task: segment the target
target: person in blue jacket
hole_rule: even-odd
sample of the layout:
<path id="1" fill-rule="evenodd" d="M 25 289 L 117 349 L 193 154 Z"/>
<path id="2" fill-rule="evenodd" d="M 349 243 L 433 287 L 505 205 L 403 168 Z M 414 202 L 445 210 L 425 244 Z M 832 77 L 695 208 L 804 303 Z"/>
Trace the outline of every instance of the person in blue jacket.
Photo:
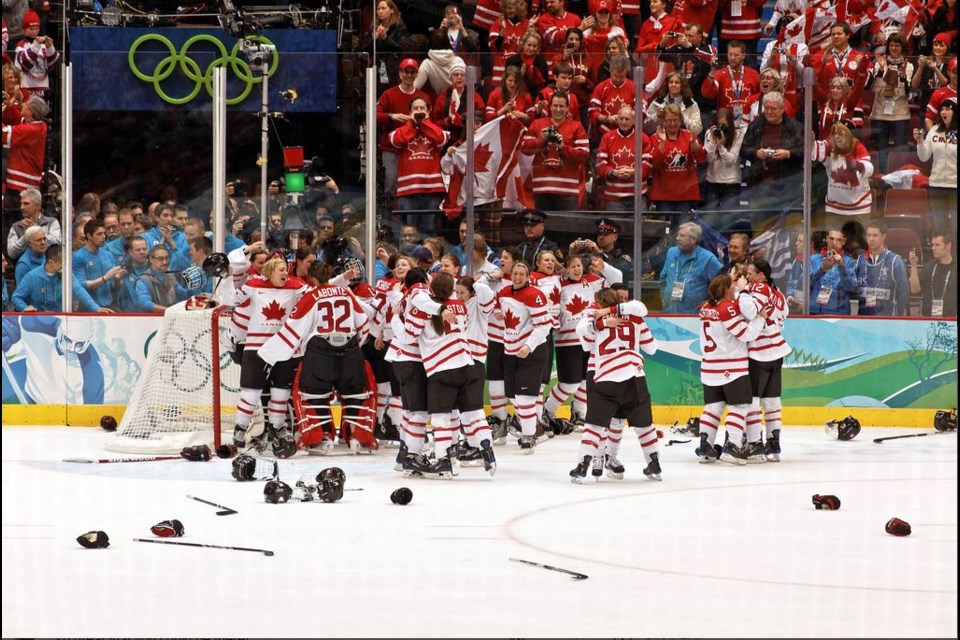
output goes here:
<path id="1" fill-rule="evenodd" d="M 830 229 L 827 236 L 827 246 L 819 252 L 812 255 L 810 261 L 810 314 L 850 315 L 851 311 L 850 299 L 857 291 L 856 262 L 844 252 L 845 235 L 838 229 Z"/>
<path id="2" fill-rule="evenodd" d="M 662 308 L 665 313 L 696 314 L 701 304 L 707 297 L 707 288 L 711 279 L 723 268 L 717 256 L 698 245 L 702 235 L 702 229 L 697 223 L 687 222 L 680 225 L 677 232 L 676 245 L 667 251 L 660 283 Z"/>
<path id="3" fill-rule="evenodd" d="M 18 284 L 12 296 L 14 311 L 58 312 L 62 310 L 62 248 L 59 244 L 47 248 L 44 263 L 27 273 Z M 78 282 L 73 281 L 73 295 L 79 311 L 100 311 L 99 307 L 89 294 Z"/>
<path id="4" fill-rule="evenodd" d="M 866 234 L 867 251 L 858 257 L 856 268 L 859 291 L 858 316 L 908 316 L 909 291 L 909 280 L 905 263 L 902 257 L 885 248 L 886 225 L 881 219 L 867 223 Z"/>

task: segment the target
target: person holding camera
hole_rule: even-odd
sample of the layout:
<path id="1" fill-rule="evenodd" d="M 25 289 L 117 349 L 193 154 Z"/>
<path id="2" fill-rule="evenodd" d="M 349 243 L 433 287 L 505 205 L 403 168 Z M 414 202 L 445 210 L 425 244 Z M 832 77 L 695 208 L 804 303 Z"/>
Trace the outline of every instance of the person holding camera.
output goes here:
<path id="1" fill-rule="evenodd" d="M 118 279 L 118 284 L 116 288 L 116 304 L 119 311 L 131 313 L 141 311 L 136 292 L 137 282 L 149 269 L 148 249 L 147 242 L 143 237 L 135 236 L 125 239 L 127 249 L 119 264 L 124 268 L 125 274 Z"/>
<path id="2" fill-rule="evenodd" d="M 21 107 L 22 121 L 18 124 L 2 126 L 2 147 L 9 152 L 9 158 L 5 158 L 4 169 L 4 206 L 11 202 L 11 208 L 16 208 L 15 196 L 27 189 L 40 189 L 43 175 L 48 128 L 45 119 L 51 110 L 41 96 L 31 95 Z"/>
<path id="3" fill-rule="evenodd" d="M 683 24 L 675 17 L 667 13 L 665 0 L 649 0 L 650 15 L 641 26 L 635 49 L 636 54 L 647 54 L 647 59 L 644 76 L 648 82 L 658 75 L 659 63 L 659 53 L 675 44 L 678 35 L 683 32 Z"/>
<path id="4" fill-rule="evenodd" d="M 682 127 L 698 137 L 703 128 L 699 105 L 694 101 L 692 91 L 685 78 L 680 72 L 674 71 L 666 75 L 666 81 L 660 91 L 657 99 L 651 101 L 646 112 L 647 118 L 656 121 L 659 125 L 663 125 L 663 115 L 664 107 L 669 104 L 676 104 L 681 110 Z"/>
<path id="5" fill-rule="evenodd" d="M 436 228 L 440 205 L 446 193 L 440 163 L 443 148 L 449 143 L 450 135 L 430 119 L 428 101 L 418 97 L 411 100 L 410 113 L 411 119 L 402 126 L 391 132 L 388 139 L 391 145 L 398 150 L 397 211 L 417 212 L 409 215 L 405 221 L 417 225 L 422 231 L 432 231 Z"/>
<path id="6" fill-rule="evenodd" d="M 449 4 L 444 7 L 444 16 L 439 28 L 447 37 L 451 49 L 456 55 L 461 56 L 466 53 L 475 53 L 479 51 L 479 37 L 477 33 L 464 25 L 458 6 L 453 4 Z"/>
<path id="7" fill-rule="evenodd" d="M 734 126 L 732 113 L 726 107 L 717 111 L 714 117 L 714 123 L 706 134 L 704 140 L 704 148 L 706 153 L 707 171 L 704 186 L 704 210 L 718 210 L 737 209 L 740 205 L 741 180 L 740 151 L 745 130 Z M 710 214 L 711 218 L 705 221 L 712 227 L 721 231 L 725 225 L 721 223 L 723 214 Z"/>
<path id="8" fill-rule="evenodd" d="M 604 180 L 603 190 L 599 197 L 605 202 L 604 209 L 613 212 L 634 212 L 636 162 L 635 153 L 635 137 L 638 132 L 635 126 L 635 113 L 632 107 L 624 106 L 619 110 L 617 118 L 617 129 L 610 131 L 603 136 L 597 151 L 597 176 Z M 642 138 L 642 153 L 641 210 L 647 209 L 645 199 L 648 188 L 648 178 L 651 174 L 652 140 L 644 131 L 638 131 Z"/>
<path id="9" fill-rule="evenodd" d="M 949 51 L 953 38 L 948 33 L 939 33 L 933 39 L 931 50 L 928 55 L 920 55 L 917 60 L 916 70 L 911 80 L 911 89 L 917 93 L 915 100 L 918 105 L 928 104 L 933 93 L 938 89 L 949 84 L 948 71 L 948 65 L 951 59 Z"/>
<path id="10" fill-rule="evenodd" d="M 384 192 L 391 201 L 394 196 L 397 184 L 397 176 L 398 158 L 396 150 L 389 142 L 388 138 L 390 133 L 412 119 L 409 113 L 411 99 L 418 97 L 429 100 L 428 94 L 421 89 L 417 89 L 414 85 L 420 65 L 414 58 L 404 58 L 399 65 L 400 83 L 384 91 L 377 100 L 377 122 L 381 132 L 380 147 L 384 176 Z"/>
<path id="11" fill-rule="evenodd" d="M 24 32 L 24 38 L 17 43 L 15 57 L 15 64 L 22 71 L 21 88 L 29 94 L 44 97 L 50 87 L 49 80 L 49 71 L 60 62 L 60 56 L 51 38 L 39 34 L 41 25 L 39 16 L 34 10 L 29 10 L 23 16 L 22 25 Z"/>
<path id="12" fill-rule="evenodd" d="M 567 40 L 567 31 L 572 28 L 583 29 L 583 22 L 579 16 L 566 10 L 566 0 L 544 0 L 543 10 L 536 20 L 535 29 L 542 38 L 542 50 L 547 60 L 548 68 L 548 73 L 552 70 L 552 66 L 557 54 L 562 53 L 564 44 Z"/>
<path id="13" fill-rule="evenodd" d="M 709 99 L 715 99 L 717 109 L 724 108 L 730 109 L 736 125 L 741 127 L 746 103 L 751 96 L 760 92 L 760 77 L 756 69 L 745 65 L 747 44 L 740 40 L 733 40 L 726 45 L 727 65 L 720 69 L 715 63 L 701 87 L 702 96 Z"/>
<path id="14" fill-rule="evenodd" d="M 858 292 L 858 285 L 855 261 L 844 250 L 845 236 L 839 228 L 831 228 L 827 235 L 827 244 L 821 251 L 812 255 L 810 259 L 810 314 L 850 315 L 851 310 L 850 298 Z"/>
<path id="15" fill-rule="evenodd" d="M 910 273 L 909 278 L 911 295 L 922 294 L 921 315 L 927 317 L 957 317 L 957 293 L 955 267 L 955 259 L 952 252 L 953 234 L 945 231 L 935 231 L 931 241 L 932 260 L 920 268 L 918 255 L 912 249 L 909 256 Z"/>
<path id="16" fill-rule="evenodd" d="M 521 144 L 521 152 L 533 157 L 532 177 L 534 202 L 538 209 L 550 211 L 573 211 L 578 209 L 581 194 L 580 187 L 584 181 L 584 166 L 590 154 L 588 137 L 579 120 L 569 118 L 569 99 L 567 95 L 555 93 L 550 100 L 550 117 L 535 120 L 525 134 Z"/>

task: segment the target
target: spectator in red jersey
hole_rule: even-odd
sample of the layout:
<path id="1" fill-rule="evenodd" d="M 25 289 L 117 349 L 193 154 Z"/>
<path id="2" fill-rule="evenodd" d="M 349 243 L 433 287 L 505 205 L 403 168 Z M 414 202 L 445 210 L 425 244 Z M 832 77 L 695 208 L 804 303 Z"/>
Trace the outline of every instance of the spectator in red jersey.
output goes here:
<path id="1" fill-rule="evenodd" d="M 540 52 L 541 46 L 541 36 L 532 30 L 523 35 L 520 42 L 520 49 L 518 53 L 507 58 L 505 62 L 505 66 L 515 66 L 519 68 L 532 95 L 537 95 L 546 83 L 549 76 L 549 72 L 546 57 Z"/>
<path id="2" fill-rule="evenodd" d="M 595 66 L 594 59 L 602 59 L 607 41 L 613 38 L 618 38 L 625 41 L 627 38 L 627 34 L 617 20 L 616 16 L 612 10 L 613 3 L 609 0 L 599 0 L 592 15 L 585 18 L 583 22 L 583 42 L 582 49 L 591 59 L 590 64 L 591 68 Z"/>
<path id="3" fill-rule="evenodd" d="M 493 24 L 490 30 L 488 45 L 493 57 L 493 70 L 492 83 L 494 87 L 500 84 L 504 72 L 506 60 L 512 56 L 520 53 L 521 41 L 524 35 L 529 29 L 530 20 L 527 16 L 527 3 L 522 0 L 502 0 L 501 5 L 502 15 Z M 477 16 L 481 13 L 478 5 Z"/>
<path id="4" fill-rule="evenodd" d="M 641 26 L 635 52 L 639 54 L 648 54 L 645 70 L 645 81 L 648 82 L 656 76 L 658 71 L 658 53 L 674 44 L 678 35 L 683 31 L 683 25 L 677 19 L 666 12 L 666 3 L 662 0 L 650 0 L 649 4 L 651 15 Z"/>
<path id="5" fill-rule="evenodd" d="M 594 90 L 589 108 L 590 126 L 591 130 L 598 139 L 616 127 L 616 117 L 621 107 L 626 106 L 635 107 L 635 87 L 633 81 L 627 78 L 630 65 L 626 55 L 612 57 L 610 61 L 610 78 L 599 83 Z"/>
<path id="6" fill-rule="evenodd" d="M 702 94 L 706 98 L 716 100 L 716 108 L 727 108 L 731 110 L 737 126 L 742 126 L 742 119 L 749 96 L 760 92 L 760 78 L 758 73 L 755 69 L 745 66 L 746 45 L 742 42 L 734 40 L 728 44 L 727 53 L 728 64 L 723 68 L 711 70 L 701 87 Z"/>
<path id="7" fill-rule="evenodd" d="M 525 125 L 529 125 L 534 107 L 533 99 L 528 90 L 519 68 L 511 66 L 504 71 L 502 85 L 492 91 L 488 99 L 485 111 L 485 121 L 490 121 L 501 116 L 505 116 L 519 120 Z"/>
<path id="8" fill-rule="evenodd" d="M 569 63 L 562 61 L 553 66 L 554 82 L 542 89 L 537 97 L 537 101 L 535 105 L 535 117 L 549 117 L 550 98 L 556 93 L 567 95 L 569 100 L 569 117 L 580 120 L 581 109 L 585 110 L 588 103 L 582 103 L 576 94 L 571 91 L 573 85 L 574 71 Z"/>
<path id="9" fill-rule="evenodd" d="M 734 42 L 738 41 L 743 44 L 744 52 L 751 57 L 749 66 L 756 66 L 756 61 L 752 58 L 758 53 L 758 42 L 761 35 L 760 16 L 766 0 L 720 0 L 720 21 L 718 43 L 719 52 L 721 56 L 728 53 Z"/>
<path id="10" fill-rule="evenodd" d="M 820 108 L 817 130 L 821 135 L 826 135 L 834 123 L 842 123 L 851 129 L 858 129 L 862 127 L 864 121 L 862 108 L 856 104 L 852 89 L 847 78 L 839 76 L 832 79 L 829 86 L 829 98 Z"/>
<path id="11" fill-rule="evenodd" d="M 465 118 L 467 107 L 466 74 L 466 64 L 461 59 L 455 59 L 451 65 L 450 76 L 451 85 L 438 96 L 434 104 L 432 115 L 432 120 L 436 123 L 450 135 L 449 143 L 458 144 L 465 139 Z M 485 105 L 479 92 L 474 92 L 474 99 L 475 113 L 483 115 L 485 110 Z"/>
<path id="12" fill-rule="evenodd" d="M 656 204 L 658 212 L 670 212 L 686 214 L 700 201 L 700 195 L 696 164 L 705 162 L 706 156 L 703 148 L 696 136 L 681 127 L 682 114 L 679 106 L 670 103 L 664 108 L 663 126 L 658 128 L 657 133 L 653 140 L 652 161 L 653 169 L 652 186 L 650 190 L 650 198 Z"/>
<path id="13" fill-rule="evenodd" d="M 10 151 L 9 161 L 5 163 L 5 201 L 10 193 L 13 199 L 6 208 L 16 208 L 16 194 L 25 189 L 31 188 L 39 189 L 44 169 L 45 150 L 48 126 L 44 120 L 50 112 L 47 104 L 40 96 L 31 96 L 22 106 L 22 120 L 20 124 L 2 126 L 2 147 Z"/>
<path id="14" fill-rule="evenodd" d="M 567 37 L 567 30 L 571 28 L 583 28 L 581 18 L 565 9 L 565 0 L 544 0 L 544 10 L 536 21 L 536 29 L 543 39 L 542 44 L 542 50 L 548 61 L 548 66 L 552 66 L 554 55 L 561 52 Z"/>
<path id="15" fill-rule="evenodd" d="M 824 44 L 820 52 L 814 55 L 811 62 L 816 74 L 814 98 L 819 108 L 829 100 L 829 84 L 835 78 L 841 76 L 847 78 L 852 89 L 852 100 L 854 105 L 862 108 L 862 93 L 871 64 L 870 58 L 865 54 L 852 48 L 848 42 L 853 33 L 849 24 L 838 20 L 831 28 L 829 41 Z"/>
<path id="16" fill-rule="evenodd" d="M 411 120 L 410 111 L 410 103 L 416 96 L 429 101 L 427 93 L 414 87 L 419 67 L 417 61 L 411 58 L 406 58 L 399 63 L 400 84 L 386 90 L 377 100 L 377 121 L 382 133 L 380 148 L 385 177 L 384 190 L 388 197 L 393 197 L 397 181 L 397 151 L 389 142 L 388 137 L 391 132 Z"/>
<path id="17" fill-rule="evenodd" d="M 425 99 L 415 97 L 411 104 L 410 120 L 389 135 L 389 143 L 398 150 L 398 171 L 397 210 L 418 212 L 408 216 L 407 221 L 417 225 L 421 230 L 430 231 L 435 230 L 440 205 L 445 193 L 440 164 L 442 150 L 449 141 L 450 135 L 429 119 L 429 108 Z"/>
<path id="18" fill-rule="evenodd" d="M 635 153 L 635 138 L 637 131 L 635 124 L 635 110 L 628 106 L 620 108 L 617 118 L 617 128 L 604 135 L 597 150 L 597 175 L 605 181 L 601 199 L 605 203 L 604 210 L 609 211 L 634 211 L 636 162 Z M 647 179 L 651 173 L 652 140 L 646 133 L 641 131 L 642 145 L 643 180 L 641 184 L 641 210 L 646 210 Z"/>
<path id="19" fill-rule="evenodd" d="M 583 182 L 583 166 L 589 156 L 589 140 L 579 121 L 568 118 L 569 102 L 567 95 L 553 94 L 550 105 L 550 117 L 534 120 L 521 142 L 521 153 L 534 156 L 532 174 L 534 203 L 538 209 L 549 211 L 572 211 L 579 209 L 580 187 Z"/>

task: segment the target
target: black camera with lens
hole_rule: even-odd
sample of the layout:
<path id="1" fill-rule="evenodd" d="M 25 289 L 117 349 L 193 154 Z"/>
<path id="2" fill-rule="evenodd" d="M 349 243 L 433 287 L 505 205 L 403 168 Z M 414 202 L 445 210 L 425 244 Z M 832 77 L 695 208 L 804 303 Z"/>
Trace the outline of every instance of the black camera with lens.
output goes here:
<path id="1" fill-rule="evenodd" d="M 555 125 L 551 125 L 545 129 L 547 136 L 547 143 L 562 144 L 563 140 L 562 136 Z"/>
<path id="2" fill-rule="evenodd" d="M 715 137 L 720 138 L 726 138 L 729 134 L 729 126 L 725 123 L 720 123 L 712 127 L 712 131 Z"/>

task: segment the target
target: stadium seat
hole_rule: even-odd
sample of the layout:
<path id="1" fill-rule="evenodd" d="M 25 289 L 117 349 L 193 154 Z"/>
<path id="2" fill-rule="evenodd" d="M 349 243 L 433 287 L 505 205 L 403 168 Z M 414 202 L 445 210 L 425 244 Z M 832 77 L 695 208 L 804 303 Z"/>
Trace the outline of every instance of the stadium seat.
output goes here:
<path id="1" fill-rule="evenodd" d="M 911 250 L 915 252 L 923 261 L 923 246 L 919 236 L 912 229 L 906 228 L 893 227 L 887 229 L 885 241 L 886 247 L 891 251 L 902 257 L 909 271 L 909 255 Z M 921 295 L 911 295 L 909 305 L 909 315 L 920 315 Z"/>
<path id="2" fill-rule="evenodd" d="M 882 218 L 887 219 L 887 225 L 910 228 L 920 236 L 925 232 L 929 208 L 926 189 L 888 189 L 885 193 Z"/>
<path id="3" fill-rule="evenodd" d="M 929 176 L 932 161 L 921 162 L 915 151 L 891 151 L 888 153 L 885 173 L 891 173 L 899 169 L 906 164 L 912 164 L 921 168 L 922 173 Z"/>

